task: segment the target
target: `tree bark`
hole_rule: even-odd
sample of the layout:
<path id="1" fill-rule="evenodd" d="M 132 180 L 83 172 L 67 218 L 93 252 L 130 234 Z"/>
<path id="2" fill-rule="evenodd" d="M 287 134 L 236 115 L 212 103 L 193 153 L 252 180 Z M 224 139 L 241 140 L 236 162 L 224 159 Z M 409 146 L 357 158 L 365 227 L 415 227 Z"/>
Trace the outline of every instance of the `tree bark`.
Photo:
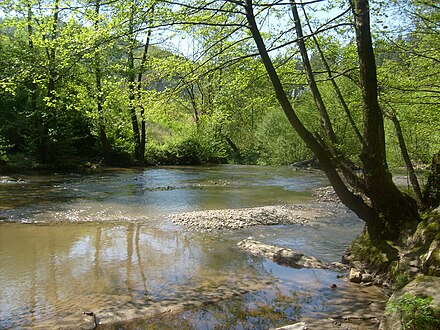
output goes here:
<path id="1" fill-rule="evenodd" d="M 410 158 L 408 152 L 405 141 L 403 135 L 400 123 L 398 119 L 394 113 L 391 113 L 383 109 L 385 114 L 392 122 L 395 128 L 396 134 L 401 152 L 403 158 L 408 172 L 409 177 L 415 196 L 416 202 L 420 208 L 424 209 L 428 206 L 425 203 L 415 171 Z"/>
<path id="2" fill-rule="evenodd" d="M 413 223 L 418 219 L 417 207 L 411 198 L 401 193 L 393 183 L 391 175 L 388 170 L 386 162 L 383 120 L 377 98 L 376 68 L 369 27 L 368 0 L 357 0 L 353 2 L 353 11 L 355 15 L 356 31 L 364 107 L 364 137 L 365 141 L 361 158 L 365 171 L 365 185 L 362 187 L 371 204 L 367 204 L 360 196 L 356 195 L 349 190 L 337 171 L 334 161 L 334 156 L 317 137 L 307 130 L 294 111 L 268 53 L 256 23 L 253 8 L 252 0 L 246 0 L 244 7 L 249 28 L 274 89 L 277 98 L 291 125 L 316 156 L 328 178 L 342 202 L 366 222 L 370 237 L 373 243 L 388 255 L 389 261 L 398 259 L 397 250 L 393 248 L 385 241 L 397 239 L 402 229 L 406 226 L 408 222 Z"/>
<path id="3" fill-rule="evenodd" d="M 136 110 L 136 100 L 137 102 L 136 93 L 136 79 L 134 69 L 134 45 L 136 41 L 134 34 L 134 17 L 135 5 L 133 2 L 130 8 L 129 19 L 128 34 L 130 38 L 128 54 L 128 76 L 127 76 L 129 92 L 129 107 L 132 126 L 135 149 L 134 154 L 134 158 L 136 163 L 142 162 L 143 157 L 140 153 L 141 138 L 140 133 L 138 120 Z"/>
<path id="4" fill-rule="evenodd" d="M 412 198 L 402 193 L 394 184 L 386 162 L 384 126 L 382 112 L 378 100 L 378 92 L 376 66 L 370 29 L 369 0 L 352 0 L 351 2 L 354 19 L 361 85 L 362 92 L 364 133 L 365 144 L 363 146 L 361 156 L 366 186 L 365 193 L 369 198 L 373 208 L 377 213 L 377 221 L 373 222 L 369 227 L 371 238 L 396 239 L 404 227 L 419 220 L 416 203 Z"/>
<path id="5" fill-rule="evenodd" d="M 434 154 L 432 161 L 430 169 L 430 173 L 428 177 L 428 180 L 423 193 L 423 197 L 427 207 L 434 209 L 440 205 L 440 150 L 435 156 Z"/>

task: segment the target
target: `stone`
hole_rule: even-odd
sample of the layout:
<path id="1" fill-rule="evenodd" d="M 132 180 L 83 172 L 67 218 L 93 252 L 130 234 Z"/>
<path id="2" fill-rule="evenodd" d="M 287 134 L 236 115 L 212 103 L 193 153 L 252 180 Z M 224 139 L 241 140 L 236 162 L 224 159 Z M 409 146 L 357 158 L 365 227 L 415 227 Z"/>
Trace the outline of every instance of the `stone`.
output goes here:
<path id="1" fill-rule="evenodd" d="M 406 294 L 410 294 L 419 297 L 432 297 L 431 306 L 439 317 L 440 315 L 440 278 L 433 276 L 418 276 L 411 282 L 401 289 L 394 292 L 387 304 L 395 303 Z M 401 317 L 400 313 L 396 311 L 394 312 L 386 311 L 379 327 L 379 330 L 389 330 L 400 329 L 402 328 L 401 321 Z"/>
<path id="2" fill-rule="evenodd" d="M 244 239 L 237 244 L 238 247 L 252 254 L 253 255 L 270 259 L 278 264 L 294 268 L 304 268 L 327 269 L 333 269 L 331 265 L 321 262 L 317 258 L 305 255 L 288 248 L 283 248 L 267 244 L 251 239 Z"/>
<path id="3" fill-rule="evenodd" d="M 348 270 L 348 265 L 338 262 L 332 262 L 331 264 L 331 268 L 335 270 L 344 271 Z"/>
<path id="4" fill-rule="evenodd" d="M 349 265 L 351 257 L 351 250 L 350 248 L 346 248 L 343 255 L 342 255 L 341 259 L 341 263 L 347 265 Z"/>
<path id="5" fill-rule="evenodd" d="M 417 260 L 411 260 L 409 263 L 409 265 L 413 267 L 417 267 L 418 269 L 419 265 L 419 261 Z"/>
<path id="6" fill-rule="evenodd" d="M 367 274 L 362 274 L 361 277 L 361 282 L 372 282 L 373 280 L 373 275 L 366 273 Z"/>
<path id="7" fill-rule="evenodd" d="M 306 324 L 307 323 L 301 322 L 281 327 L 274 329 L 277 330 L 307 330 L 308 328 Z"/>
<path id="8" fill-rule="evenodd" d="M 362 281 L 362 276 L 361 272 L 354 268 L 351 268 L 349 273 L 349 277 L 348 278 L 350 282 L 355 283 L 361 283 Z"/>

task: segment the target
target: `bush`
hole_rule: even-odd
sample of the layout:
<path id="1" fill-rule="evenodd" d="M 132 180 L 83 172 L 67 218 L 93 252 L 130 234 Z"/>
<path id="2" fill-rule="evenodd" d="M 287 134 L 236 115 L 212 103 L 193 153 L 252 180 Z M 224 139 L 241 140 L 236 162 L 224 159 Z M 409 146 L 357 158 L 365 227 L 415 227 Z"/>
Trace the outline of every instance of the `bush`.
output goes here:
<path id="1" fill-rule="evenodd" d="M 160 145 L 154 142 L 149 143 L 146 148 L 146 163 L 151 164 L 182 165 L 195 165 L 205 163 L 219 163 L 226 162 L 227 156 L 227 151 L 224 143 L 221 139 L 204 132 L 197 132 L 197 130 L 193 130 L 186 135 L 170 139 L 162 145 Z"/>
<path id="2" fill-rule="evenodd" d="M 439 328 L 440 322 L 430 304 L 432 300 L 432 297 L 418 297 L 410 294 L 406 294 L 394 303 L 388 303 L 386 310 L 389 312 L 395 312 L 400 315 L 401 329 L 420 330 L 434 330 Z"/>
<path id="3" fill-rule="evenodd" d="M 299 137 L 292 127 L 283 113 L 277 109 L 271 109 L 264 116 L 255 134 L 255 148 L 259 151 L 257 163 L 265 165 L 285 165 L 310 158 L 311 158 L 311 152 L 305 145 L 305 144 Z"/>
<path id="4" fill-rule="evenodd" d="M 400 289 L 407 285 L 410 281 L 410 279 L 407 274 L 400 273 L 396 275 L 394 281 L 395 289 Z"/>

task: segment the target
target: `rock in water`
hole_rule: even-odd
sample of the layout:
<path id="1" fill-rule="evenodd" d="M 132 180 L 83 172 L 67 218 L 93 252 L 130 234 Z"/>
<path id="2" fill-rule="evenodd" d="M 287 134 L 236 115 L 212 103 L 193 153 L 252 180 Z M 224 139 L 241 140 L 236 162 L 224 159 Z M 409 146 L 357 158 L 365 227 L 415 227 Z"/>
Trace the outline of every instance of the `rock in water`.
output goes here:
<path id="1" fill-rule="evenodd" d="M 293 250 L 288 248 L 283 248 L 263 243 L 255 240 L 249 239 L 245 239 L 237 244 L 238 247 L 256 256 L 267 258 L 281 265 L 288 266 L 294 268 L 305 268 L 328 269 L 332 269 L 331 265 L 321 262 L 317 258 L 304 255 Z"/>
<path id="2" fill-rule="evenodd" d="M 275 329 L 277 330 L 304 330 L 308 329 L 307 324 L 303 322 L 299 322 L 294 324 L 285 326 L 278 328 Z"/>

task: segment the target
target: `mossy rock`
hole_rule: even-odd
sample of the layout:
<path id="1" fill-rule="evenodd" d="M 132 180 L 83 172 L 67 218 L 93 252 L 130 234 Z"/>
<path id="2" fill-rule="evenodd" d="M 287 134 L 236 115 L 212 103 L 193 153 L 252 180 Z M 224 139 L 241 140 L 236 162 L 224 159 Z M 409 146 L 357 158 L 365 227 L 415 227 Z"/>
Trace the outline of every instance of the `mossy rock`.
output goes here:
<path id="1" fill-rule="evenodd" d="M 434 240 L 431 244 L 429 248 L 427 253 L 423 255 L 421 259 L 423 262 L 423 268 L 425 273 L 432 276 L 440 276 L 440 241 Z"/>
<path id="2" fill-rule="evenodd" d="M 418 226 L 410 241 L 411 244 L 415 247 L 419 247 L 425 245 L 430 242 L 440 237 L 440 215 L 436 214 L 431 214 L 421 221 Z"/>
<path id="3" fill-rule="evenodd" d="M 412 309 L 413 315 L 409 315 L 409 316 L 415 318 L 414 320 L 409 319 L 407 315 L 402 315 L 406 313 L 411 309 L 406 305 L 402 304 L 403 299 L 407 299 L 407 301 L 413 301 L 419 303 L 420 311 L 424 312 L 424 316 L 429 315 L 430 319 L 424 322 L 423 329 L 426 330 L 431 330 L 438 329 L 440 326 L 439 320 L 440 314 L 440 290 L 437 289 L 440 287 L 440 277 L 430 276 L 418 276 L 403 288 L 394 292 L 387 304 L 388 307 L 401 306 L 401 308 L 387 308 L 379 328 L 381 330 L 407 329 L 403 323 L 404 322 L 412 322 L 413 327 L 409 329 L 422 329 L 416 326 L 418 323 L 417 318 L 421 319 L 422 313 L 419 314 Z M 419 302 L 429 302 L 429 310 L 424 306 Z"/>
<path id="4" fill-rule="evenodd" d="M 369 237 L 368 233 L 364 233 L 359 236 L 353 240 L 351 248 L 351 260 L 355 262 L 359 262 L 371 273 L 381 273 L 387 271 L 389 271 L 390 263 L 385 253 L 384 253 L 376 246 L 372 243 Z M 352 264 L 356 268 L 360 268 L 353 264 Z"/>

